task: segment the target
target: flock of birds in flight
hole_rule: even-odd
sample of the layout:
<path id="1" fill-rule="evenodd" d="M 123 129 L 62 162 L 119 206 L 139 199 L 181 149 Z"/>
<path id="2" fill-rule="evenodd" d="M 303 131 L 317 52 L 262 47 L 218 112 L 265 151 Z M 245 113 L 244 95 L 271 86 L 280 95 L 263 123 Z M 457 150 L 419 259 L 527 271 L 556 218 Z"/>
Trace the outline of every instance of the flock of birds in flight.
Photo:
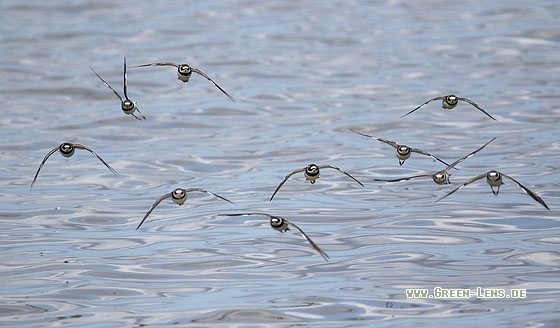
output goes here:
<path id="1" fill-rule="evenodd" d="M 413 152 L 429 157 L 447 166 L 446 168 L 431 174 L 426 174 L 394 179 L 374 179 L 374 181 L 395 182 L 405 181 L 418 178 L 431 178 L 437 185 L 450 184 L 449 178 L 451 169 L 456 169 L 455 166 L 479 152 L 496 139 L 492 139 L 477 149 L 449 164 L 438 157 L 428 152 L 350 129 L 354 133 L 377 140 L 396 149 L 396 155 L 401 167 Z M 492 170 L 474 177 L 435 201 L 438 202 L 470 184 L 485 178 L 493 194 L 497 197 L 504 178 L 509 179 L 542 206 L 549 210 L 548 206 L 541 197 L 512 177 L 496 170 Z M 288 173 L 275 189 L 269 200 L 272 201 L 274 197 L 286 182 L 294 175 L 302 172 L 306 180 L 313 185 L 320 176 L 320 170 L 331 169 L 335 170 L 351 179 L 362 187 L 364 187 L 363 183 L 347 172 L 332 164 L 326 164 L 320 165 L 310 164 L 303 168 L 299 168 Z M 302 237 L 327 261 L 331 258 L 296 224 L 281 217 L 263 213 L 249 213 L 219 214 L 221 216 L 261 216 L 268 217 L 271 227 L 277 231 L 284 232 L 292 227 L 299 231 Z M 204 193 L 233 204 L 233 202 L 224 197 L 201 188 L 176 189 L 160 197 L 155 201 L 141 220 L 136 229 L 139 229 L 149 216 L 160 203 L 168 198 L 180 206 L 186 202 L 188 193 L 195 192 Z M 124 57 L 123 80 L 123 97 L 90 66 L 90 70 L 117 96 L 121 103 L 121 108 L 124 113 L 132 116 L 139 120 L 147 119 L 136 105 L 128 96 L 126 56 Z M 113 173 L 118 173 L 96 153 L 90 148 L 81 144 L 65 142 L 49 151 L 41 162 L 31 183 L 30 189 L 35 184 L 42 168 L 51 155 L 58 152 L 63 156 L 68 158 L 74 155 L 76 149 L 88 151 Z M 203 71 L 185 64 L 178 64 L 171 62 L 158 62 L 131 67 L 170 66 L 177 68 L 177 76 L 179 80 L 185 83 L 191 78 L 193 72 L 205 78 L 209 81 L 233 102 L 237 101 Z M 468 103 L 492 119 L 497 120 L 485 110 L 472 100 L 452 95 L 446 95 L 430 99 L 402 116 L 401 118 L 414 112 L 430 102 L 440 100 L 442 101 L 442 108 L 449 110 L 454 109 L 460 101 Z"/>

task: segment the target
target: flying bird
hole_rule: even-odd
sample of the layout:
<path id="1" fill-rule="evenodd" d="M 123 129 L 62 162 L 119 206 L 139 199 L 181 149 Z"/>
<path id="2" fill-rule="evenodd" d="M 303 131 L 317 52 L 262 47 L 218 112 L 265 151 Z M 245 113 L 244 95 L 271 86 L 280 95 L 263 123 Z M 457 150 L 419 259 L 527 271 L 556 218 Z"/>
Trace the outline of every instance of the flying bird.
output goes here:
<path id="1" fill-rule="evenodd" d="M 329 168 L 334 169 L 344 174 L 352 179 L 363 187 L 365 186 L 350 174 L 333 165 L 327 164 L 319 166 L 315 164 L 309 164 L 307 167 L 295 170 L 291 172 L 287 175 L 285 177 L 280 183 L 272 195 L 269 201 L 271 201 L 275 195 L 288 179 L 293 175 L 298 173 L 303 172 L 305 177 L 306 181 L 309 181 L 313 185 L 320 176 L 320 169 L 324 169 Z"/>
<path id="2" fill-rule="evenodd" d="M 133 67 L 137 67 L 160 66 L 172 66 L 177 68 L 178 79 L 184 83 L 188 82 L 191 77 L 193 72 L 198 74 L 204 77 L 209 81 L 232 101 L 235 102 L 237 101 L 223 89 L 213 80 L 206 74 L 202 71 L 196 68 L 190 66 L 186 64 L 178 64 L 171 62 L 157 62 L 159 63 L 142 64 L 144 65 L 132 66 Z"/>
<path id="3" fill-rule="evenodd" d="M 498 196 L 500 188 L 503 183 L 503 178 L 506 178 L 512 181 L 520 187 L 525 193 L 531 197 L 540 204 L 547 209 L 550 210 L 548 206 L 542 198 L 528 188 L 523 185 L 515 179 L 510 176 L 495 170 L 493 170 L 488 172 L 474 177 L 469 180 L 444 196 L 435 201 L 437 202 L 447 197 L 466 186 L 472 183 L 481 179 L 486 178 L 486 182 L 490 185 L 492 192 L 495 196 Z"/>
<path id="4" fill-rule="evenodd" d="M 190 192 L 200 192 L 208 194 L 228 202 L 233 204 L 233 202 L 221 196 L 203 189 L 199 188 L 189 188 L 187 189 L 177 188 L 171 192 L 164 195 L 159 198 L 154 202 L 137 227 L 136 230 L 140 228 L 140 227 L 156 207 L 164 200 L 168 198 L 171 198 L 173 202 L 174 202 L 180 206 L 184 204 L 187 199 L 187 194 Z"/>
<path id="5" fill-rule="evenodd" d="M 410 158 L 412 152 L 421 154 L 432 158 L 448 166 L 449 164 L 434 155 L 422 150 L 404 145 L 397 144 L 396 142 L 366 134 L 350 129 L 351 131 L 366 137 L 372 138 L 391 146 L 396 149 L 396 155 L 399 161 L 399 164 L 402 166 L 407 159 Z"/>
<path id="6" fill-rule="evenodd" d="M 136 105 L 136 103 L 129 99 L 127 89 L 127 72 L 126 57 L 124 57 L 123 81 L 124 98 L 102 78 L 90 65 L 90 68 L 95 74 L 108 88 L 112 90 L 114 94 L 118 97 L 121 102 L 121 108 L 124 113 L 134 116 L 137 120 L 146 119 L 146 117 L 144 116 Z M 135 115 L 136 110 L 141 116 L 141 118 Z"/>
<path id="7" fill-rule="evenodd" d="M 450 110 L 454 109 L 457 105 L 459 101 L 467 102 L 485 114 L 492 119 L 496 121 L 496 119 L 476 103 L 470 99 L 459 97 L 455 95 L 449 95 L 443 96 L 435 97 L 425 102 L 414 109 L 405 114 L 401 118 L 410 114 L 417 110 L 423 106 L 433 101 L 442 100 L 442 108 Z"/>
<path id="8" fill-rule="evenodd" d="M 98 155 L 94 151 L 88 147 L 80 144 L 76 144 L 65 142 L 54 148 L 48 152 L 40 164 L 38 169 L 31 184 L 30 188 L 32 188 L 38 177 L 39 173 L 43 166 L 52 154 L 60 151 L 61 155 L 68 158 L 74 155 L 76 149 L 80 149 L 88 151 L 93 155 L 99 159 L 109 170 L 115 174 L 118 173 Z"/>
<path id="9" fill-rule="evenodd" d="M 270 218 L 270 224 L 272 228 L 282 233 L 289 230 L 289 226 L 291 226 L 298 230 L 304 239 L 307 240 L 312 247 L 328 262 L 330 258 L 305 232 L 294 223 L 287 220 L 281 217 L 268 214 L 264 213 L 240 213 L 238 214 L 220 214 L 220 216 L 266 216 Z"/>

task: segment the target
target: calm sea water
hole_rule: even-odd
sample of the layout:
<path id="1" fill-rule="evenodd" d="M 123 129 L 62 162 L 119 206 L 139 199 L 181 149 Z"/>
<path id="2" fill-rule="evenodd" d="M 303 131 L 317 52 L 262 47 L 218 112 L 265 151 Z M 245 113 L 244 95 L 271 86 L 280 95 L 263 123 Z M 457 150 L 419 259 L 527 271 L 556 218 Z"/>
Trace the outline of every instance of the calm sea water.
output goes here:
<path id="1" fill-rule="evenodd" d="M 0 138 L 0 321 L 3 327 L 155 327 L 178 326 L 215 327 L 292 327 L 434 326 L 553 327 L 560 325 L 557 309 L 560 296 L 559 138 L 560 8 L 558 1 L 303 1 L 154 1 L 145 3 L 104 1 L 50 1 L 39 4 L 9 0 L 0 2 Z M 430 158 L 415 153 L 401 168 L 391 147 L 351 132 L 349 128 L 423 149 L 451 163 L 496 136 L 493 144 L 452 170 L 451 185 L 438 186 L 428 178 L 387 184 L 373 180 L 432 173 L 444 167 Z M 232 102 L 202 76 L 194 75 L 188 83 L 178 81 L 173 67 L 128 68 L 128 93 L 148 119 L 142 122 L 122 113 L 117 97 L 89 70 L 89 64 L 121 94 L 123 56 L 130 66 L 163 61 L 186 63 L 205 72 L 238 101 Z M 433 292 L 434 288 L 526 290 L 526 298 L 407 298 L 406 289 L 419 288 Z M 542 197 L 550 207 L 549 212 L 507 179 L 496 198 L 482 179 L 439 202 L 434 201 L 474 176 L 493 169 L 512 176 Z M 221 213 L 263 212 L 282 216 L 300 226 L 332 259 L 327 264 L 294 229 L 282 234 L 270 228 L 267 217 L 222 217 Z M 88 145 L 120 173 L 114 175 L 83 149 L 68 159 L 54 153 L 46 163 L 32 191 L 29 185 L 45 153 L 65 141 Z M 176 188 L 202 188 L 235 201 L 234 205 L 194 192 L 181 208 L 166 198 L 138 231 L 134 229 L 155 200 Z M 270 203 L 270 194 L 287 173 L 311 163 L 337 165 L 364 183 L 365 189 L 335 170 L 324 169 L 314 186 L 306 182 L 300 173 L 290 178 Z M 403 118 L 399 117 L 432 97 L 453 94 L 473 99 L 496 118 L 495 122 L 465 102 L 446 112 L 438 100 Z"/>

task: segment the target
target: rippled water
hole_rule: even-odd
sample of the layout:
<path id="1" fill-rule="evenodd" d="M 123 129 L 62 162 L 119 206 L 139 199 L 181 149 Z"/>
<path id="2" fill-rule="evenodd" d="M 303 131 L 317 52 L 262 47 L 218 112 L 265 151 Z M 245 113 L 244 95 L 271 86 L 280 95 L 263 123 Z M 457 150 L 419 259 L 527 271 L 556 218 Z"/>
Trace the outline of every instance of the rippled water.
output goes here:
<path id="1" fill-rule="evenodd" d="M 402 1 L 220 1 L 174 2 L 49 1 L 39 5 L 13 0 L 0 3 L 0 81 L 0 137 L 0 229 L 0 319 L 3 327 L 76 326 L 84 327 L 237 326 L 436 326 L 553 327 L 559 325 L 560 270 L 558 198 L 559 142 L 560 5 L 555 1 L 428 1 L 410 3 Z M 350 132 L 349 128 L 424 149 L 451 163 L 496 136 L 497 140 L 452 171 L 451 186 L 437 186 L 429 178 L 393 183 L 376 182 L 372 179 L 428 174 L 443 168 L 430 158 L 415 154 L 400 168 L 392 147 Z M 237 100 L 235 104 L 198 74 L 187 84 L 178 81 L 173 67 L 128 68 L 128 92 L 148 119 L 140 122 L 121 112 L 118 99 L 90 72 L 89 64 L 121 93 L 123 55 L 131 66 L 160 61 L 187 63 L 204 71 Z M 441 298 L 407 299 L 405 289 L 436 287 L 526 289 L 525 299 Z M 433 202 L 468 179 L 493 168 L 510 175 L 540 195 L 551 208 L 549 212 L 507 179 L 495 198 L 483 179 L 438 202 Z M 294 229 L 282 234 L 272 230 L 266 217 L 223 217 L 218 214 L 249 212 L 277 214 L 299 225 L 332 259 L 327 264 Z M 134 230 L 154 200 L 178 187 L 203 188 L 234 201 L 234 205 L 194 192 L 182 208 L 165 199 L 139 230 Z M 46 163 L 33 189 L 28 188 L 39 164 L 48 151 L 65 141 L 88 145 L 120 173 L 114 175 L 83 149 L 69 159 L 54 153 Z M 285 175 L 310 163 L 338 165 L 364 183 L 365 189 L 334 170 L 323 170 L 316 184 L 305 183 L 302 173 L 292 176 L 270 203 L 269 197 Z M 399 117 L 429 98 L 453 93 L 472 99 L 497 118 L 495 122 L 464 102 L 452 111 L 442 111 L 440 102 L 433 102 L 405 118 Z"/>

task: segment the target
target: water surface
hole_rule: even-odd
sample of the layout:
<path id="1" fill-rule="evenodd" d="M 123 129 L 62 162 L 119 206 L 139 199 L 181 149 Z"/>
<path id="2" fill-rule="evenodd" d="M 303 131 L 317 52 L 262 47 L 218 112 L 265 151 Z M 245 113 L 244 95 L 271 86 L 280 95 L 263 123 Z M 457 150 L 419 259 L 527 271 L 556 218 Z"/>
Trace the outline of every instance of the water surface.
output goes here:
<path id="1" fill-rule="evenodd" d="M 559 5 L 555 1 L 428 2 L 374 1 L 308 1 L 297 5 L 280 1 L 167 2 L 54 1 L 37 5 L 19 1 L 3 1 L 0 7 L 0 81 L 0 138 L 0 248 L 0 316 L 4 327 L 78 326 L 82 327 L 247 326 L 404 326 L 556 326 L 560 281 L 558 190 L 559 138 L 558 78 L 560 59 Z M 496 136 L 496 141 L 452 171 L 451 186 L 438 186 L 428 178 L 388 184 L 373 179 L 429 174 L 442 169 L 442 164 L 415 153 L 401 168 L 390 146 L 352 133 L 348 128 L 421 148 L 451 163 Z M 128 93 L 148 119 L 140 122 L 120 111 L 119 101 L 89 69 L 89 64 L 122 95 L 122 62 L 125 55 L 130 66 L 162 61 L 186 63 L 205 72 L 238 101 L 233 103 L 203 77 L 194 75 L 188 84 L 178 81 L 173 67 L 128 68 Z M 479 288 L 526 289 L 525 299 L 441 298 L 407 299 L 405 289 L 438 287 L 475 290 Z M 507 179 L 495 198 L 483 179 L 438 202 L 434 201 L 472 177 L 493 169 L 509 174 L 540 195 L 552 209 L 547 211 Z M 277 214 L 297 224 L 331 256 L 327 264 L 294 229 L 282 234 L 271 229 L 265 217 L 224 217 L 218 214 L 248 212 Z M 193 193 L 181 208 L 168 199 L 162 202 L 139 230 L 134 230 L 154 200 L 178 187 L 206 189 L 235 201 L 236 205 Z M 120 173 L 114 175 L 87 152 L 78 150 L 72 158 L 51 155 L 32 190 L 28 187 L 45 153 L 66 141 L 88 145 Z M 305 183 L 302 173 L 291 177 L 270 203 L 268 198 L 285 175 L 310 163 L 338 165 L 364 183 L 365 189 L 335 170 L 324 170 L 316 184 Z M 430 98 L 453 93 L 474 100 L 498 119 L 494 121 L 464 102 L 447 112 L 435 101 L 403 119 L 399 117 Z"/>

